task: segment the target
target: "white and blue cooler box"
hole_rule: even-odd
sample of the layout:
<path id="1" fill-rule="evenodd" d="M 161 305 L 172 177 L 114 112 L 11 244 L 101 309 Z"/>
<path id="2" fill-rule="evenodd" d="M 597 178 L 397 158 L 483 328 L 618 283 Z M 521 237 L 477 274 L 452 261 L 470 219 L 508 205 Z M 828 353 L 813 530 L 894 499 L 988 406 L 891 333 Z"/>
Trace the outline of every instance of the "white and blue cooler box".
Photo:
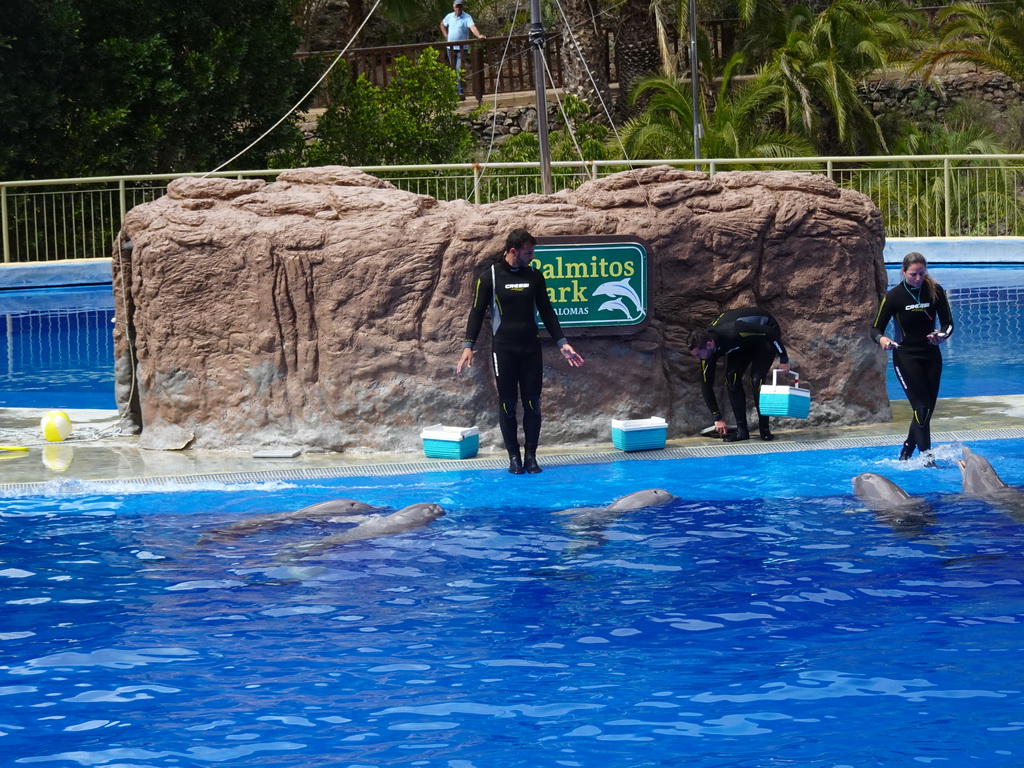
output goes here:
<path id="1" fill-rule="evenodd" d="M 777 380 L 779 369 L 774 369 L 771 385 L 763 384 L 760 391 L 759 402 L 760 415 L 796 418 L 807 418 L 809 414 L 811 395 L 808 389 L 799 387 L 799 374 L 791 372 L 795 379 L 795 386 L 778 385 Z"/>
<path id="2" fill-rule="evenodd" d="M 615 448 L 626 451 L 661 449 L 665 447 L 667 434 L 667 423 L 665 419 L 657 417 L 642 419 L 626 420 L 612 419 L 612 441 Z"/>
<path id="3" fill-rule="evenodd" d="M 479 449 L 479 431 L 477 427 L 462 428 L 438 424 L 425 428 L 421 433 L 425 456 L 429 458 L 456 459 L 474 458 L 477 454 Z"/>

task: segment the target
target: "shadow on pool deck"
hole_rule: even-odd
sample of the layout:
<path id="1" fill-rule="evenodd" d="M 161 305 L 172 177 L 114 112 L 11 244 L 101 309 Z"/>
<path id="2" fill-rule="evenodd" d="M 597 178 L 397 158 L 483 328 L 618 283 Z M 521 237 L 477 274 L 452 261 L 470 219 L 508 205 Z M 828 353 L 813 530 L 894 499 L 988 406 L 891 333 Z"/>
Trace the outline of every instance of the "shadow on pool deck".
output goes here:
<path id="1" fill-rule="evenodd" d="M 0 488 L 63 479 L 141 481 L 210 479 L 212 475 L 229 482 L 267 478 L 378 475 L 461 469 L 497 469 L 506 467 L 504 453 L 486 445 L 476 459 L 439 461 L 425 458 L 422 453 L 384 454 L 305 454 L 292 458 L 256 458 L 246 452 L 198 451 L 165 452 L 139 449 L 136 438 L 112 435 L 117 419 L 112 411 L 70 411 L 76 430 L 64 443 L 46 443 L 39 432 L 40 409 L 0 409 L 0 444 L 27 446 L 28 452 L 0 450 Z M 695 437 L 669 440 L 665 450 L 625 453 L 615 449 L 610 442 L 591 446 L 542 446 L 542 463 L 549 466 L 643 459 L 680 458 L 695 456 L 785 452 L 871 445 L 899 445 L 905 437 L 911 415 L 908 401 L 892 401 L 894 422 L 851 427 L 776 429 L 776 439 L 768 444 L 756 439 L 731 445 L 712 438 Z M 934 443 L 957 441 L 1024 437 L 1024 395 L 940 400 L 932 426 Z"/>

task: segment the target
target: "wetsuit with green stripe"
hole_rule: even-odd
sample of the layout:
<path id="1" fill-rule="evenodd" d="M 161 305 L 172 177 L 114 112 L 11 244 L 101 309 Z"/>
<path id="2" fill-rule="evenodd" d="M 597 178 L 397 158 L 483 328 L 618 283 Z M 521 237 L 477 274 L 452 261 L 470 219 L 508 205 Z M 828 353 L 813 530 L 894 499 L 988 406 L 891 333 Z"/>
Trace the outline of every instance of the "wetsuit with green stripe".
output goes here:
<path id="1" fill-rule="evenodd" d="M 877 345 L 892 320 L 895 332 L 890 338 L 901 346 L 893 351 L 894 370 L 913 410 L 913 415 L 907 439 L 901 452 L 901 458 L 910 458 L 915 448 L 921 451 L 931 450 L 930 423 L 938 397 L 942 366 L 942 355 L 938 346 L 930 343 L 927 337 L 936 330 L 936 319 L 942 333 L 947 336 L 953 333 L 954 326 L 951 309 L 946 293 L 940 285 L 934 283 L 934 296 L 929 296 L 925 285 L 916 290 L 909 287 L 905 280 L 888 291 L 883 298 L 870 335 Z"/>
<path id="2" fill-rule="evenodd" d="M 717 347 L 707 360 L 701 360 L 701 392 L 714 420 L 722 420 L 722 415 L 713 389 L 718 358 L 726 356 L 726 379 L 727 391 L 737 423 L 738 431 L 747 432 L 746 400 L 741 378 L 746 368 L 750 366 L 750 382 L 753 396 L 757 405 L 761 386 L 777 354 L 783 364 L 790 361 L 781 339 L 781 330 L 776 320 L 766 311 L 757 307 L 748 307 L 724 312 L 709 326 L 708 330 Z M 759 426 L 764 434 L 768 432 L 768 416 L 761 416 L 758 406 Z"/>
<path id="3" fill-rule="evenodd" d="M 536 451 L 541 427 L 542 353 L 539 328 L 535 319 L 538 312 L 547 330 L 559 346 L 567 343 L 547 293 L 544 279 L 540 272 L 530 267 L 513 269 L 503 258 L 482 271 L 476 280 L 472 305 L 468 320 L 464 346 L 470 348 L 474 346 L 482 328 L 486 312 L 490 307 L 492 331 L 492 358 L 499 399 L 499 422 L 504 442 L 510 455 L 519 455 L 517 403 L 521 396 L 523 403 L 523 423 L 526 452 Z"/>

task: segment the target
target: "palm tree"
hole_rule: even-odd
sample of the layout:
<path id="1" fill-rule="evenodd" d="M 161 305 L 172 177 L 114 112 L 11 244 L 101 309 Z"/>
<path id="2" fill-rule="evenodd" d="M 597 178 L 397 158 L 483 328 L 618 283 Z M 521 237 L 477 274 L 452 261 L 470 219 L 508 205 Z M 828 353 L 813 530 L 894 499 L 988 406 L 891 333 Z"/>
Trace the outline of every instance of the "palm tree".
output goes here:
<path id="1" fill-rule="evenodd" d="M 826 153 L 839 147 L 870 152 L 885 148 L 885 139 L 876 119 L 860 95 L 859 86 L 869 74 L 888 68 L 893 61 L 900 62 L 908 55 L 918 15 L 903 5 L 869 0 L 838 0 L 816 15 L 804 4 L 791 7 L 775 27 L 767 26 L 750 40 L 747 47 L 748 52 L 768 53 L 769 57 L 756 74 L 760 87 L 775 87 L 784 126 L 789 129 L 800 131 Z"/>
<path id="2" fill-rule="evenodd" d="M 779 107 L 778 86 L 759 86 L 751 82 L 733 90 L 732 85 L 733 74 L 742 62 L 742 54 L 736 54 L 730 60 L 723 73 L 712 111 L 701 116 L 704 129 L 701 153 L 709 157 L 726 158 L 807 156 L 813 154 L 813 146 L 804 138 L 772 127 L 771 119 Z M 693 158 L 692 101 L 689 81 L 674 75 L 655 75 L 640 80 L 633 90 L 633 100 L 649 99 L 645 112 L 624 125 L 619 137 L 626 156 L 631 159 L 652 158 Z"/>
<path id="3" fill-rule="evenodd" d="M 913 71 L 921 71 L 926 82 L 938 66 L 947 61 L 971 63 L 1002 74 L 1018 85 L 1024 85 L 1024 0 L 1009 0 L 984 7 L 971 2 L 957 2 L 941 10 L 936 16 L 938 31 L 936 42 L 923 51 L 917 59 Z"/>
<path id="4" fill-rule="evenodd" d="M 565 92 L 575 96 L 598 109 L 600 104 L 611 106 L 610 91 L 607 74 L 608 54 L 601 9 L 597 0 L 565 0 L 557 6 L 564 12 L 561 22 L 563 81 Z"/>

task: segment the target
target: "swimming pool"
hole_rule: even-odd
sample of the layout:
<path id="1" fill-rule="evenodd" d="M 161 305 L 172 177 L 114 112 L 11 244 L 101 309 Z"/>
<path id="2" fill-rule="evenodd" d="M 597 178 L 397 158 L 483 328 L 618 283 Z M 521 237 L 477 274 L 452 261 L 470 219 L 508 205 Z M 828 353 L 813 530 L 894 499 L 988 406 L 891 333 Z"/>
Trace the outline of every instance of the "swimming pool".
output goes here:
<path id="1" fill-rule="evenodd" d="M 544 766 L 842 767 L 915 764 L 1017 766 L 1024 762 L 1022 518 L 975 500 L 958 499 L 957 445 L 940 445 L 938 469 L 891 460 L 891 446 L 663 461 L 630 460 L 549 468 L 541 475 L 512 478 L 503 471 L 440 472 L 403 476 L 185 486 L 54 481 L 43 490 L 7 491 L 0 585 L 6 620 L 0 634 L 0 750 L 6 764 L 150 768 L 199 766 L 505 768 Z M 386 538 L 350 543 L 310 560 L 278 560 L 273 554 L 294 541 L 318 536 L 311 527 L 198 547 L 201 531 L 258 513 L 290 510 L 338 496 L 396 508 L 418 501 L 439 501 L 449 514 L 425 528 Z M 912 523 L 889 525 L 861 507 L 850 494 L 850 477 L 866 470 L 880 472 L 931 503 L 934 512 Z M 603 503 L 643 487 L 665 487 L 679 500 L 576 531 L 559 509 Z M 971 442 L 1011 484 L 1024 484 L 1024 445 L 1018 439 Z"/>
<path id="2" fill-rule="evenodd" d="M 115 312 L 110 285 L 0 291 L 0 358 L 5 362 L 0 374 L 0 407 L 75 408 L 115 409 L 113 374 L 114 349 L 111 323 Z"/>

